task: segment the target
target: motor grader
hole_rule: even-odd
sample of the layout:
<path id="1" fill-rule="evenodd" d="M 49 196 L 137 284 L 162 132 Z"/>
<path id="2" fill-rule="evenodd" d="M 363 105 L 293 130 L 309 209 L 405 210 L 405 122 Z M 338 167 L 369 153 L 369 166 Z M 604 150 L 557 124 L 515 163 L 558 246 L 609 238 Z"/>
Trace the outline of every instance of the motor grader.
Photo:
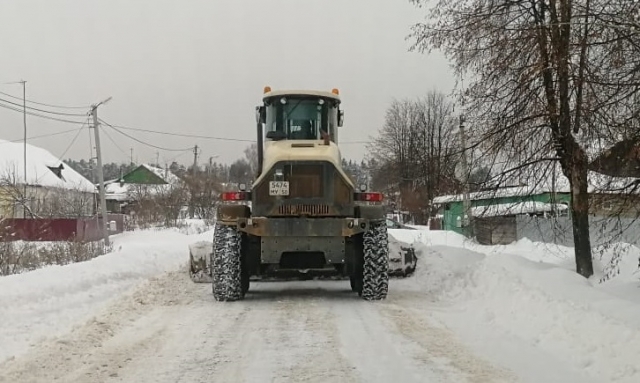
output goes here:
<path id="1" fill-rule="evenodd" d="M 350 280 L 351 289 L 366 300 L 381 300 L 387 296 L 389 251 L 386 220 L 381 193 L 367 191 L 364 185 L 356 187 L 341 166 L 341 154 L 339 148 L 339 128 L 343 125 L 344 113 L 340 108 L 341 102 L 338 89 L 330 91 L 296 91 L 274 90 L 265 86 L 261 105 L 256 108 L 258 163 L 258 173 L 252 186 L 240 185 L 237 190 L 222 193 L 218 208 L 213 243 L 197 243 L 190 246 L 190 274 L 195 281 L 211 281 L 214 298 L 219 301 L 232 301 L 243 299 L 250 287 L 250 278 L 295 272 L 310 275 L 330 272 Z"/>

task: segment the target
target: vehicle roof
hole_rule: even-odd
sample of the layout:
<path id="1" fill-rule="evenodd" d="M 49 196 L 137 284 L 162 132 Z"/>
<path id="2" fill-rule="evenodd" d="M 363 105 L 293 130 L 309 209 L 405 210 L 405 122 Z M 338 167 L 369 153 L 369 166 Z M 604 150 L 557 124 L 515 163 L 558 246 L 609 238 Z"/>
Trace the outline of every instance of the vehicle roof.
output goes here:
<path id="1" fill-rule="evenodd" d="M 335 100 L 340 101 L 340 96 L 330 92 L 313 90 L 274 90 L 263 94 L 263 100 L 273 97 L 282 96 L 292 96 L 296 95 L 311 96 L 315 96 L 322 97 L 331 98 Z"/>

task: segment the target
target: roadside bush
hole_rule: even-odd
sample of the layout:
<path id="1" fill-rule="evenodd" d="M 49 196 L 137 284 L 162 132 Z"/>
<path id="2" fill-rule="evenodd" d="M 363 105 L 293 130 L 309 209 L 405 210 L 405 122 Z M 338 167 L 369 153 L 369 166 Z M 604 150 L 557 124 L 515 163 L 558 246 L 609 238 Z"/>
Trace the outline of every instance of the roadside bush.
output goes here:
<path id="1" fill-rule="evenodd" d="M 21 273 L 34 270 L 50 265 L 64 265 L 77 262 L 83 262 L 104 254 L 103 245 L 102 241 L 92 242 L 64 241 L 66 242 L 44 242 L 42 243 L 17 241 L 19 242 L 0 242 L 0 275 L 4 276 Z"/>

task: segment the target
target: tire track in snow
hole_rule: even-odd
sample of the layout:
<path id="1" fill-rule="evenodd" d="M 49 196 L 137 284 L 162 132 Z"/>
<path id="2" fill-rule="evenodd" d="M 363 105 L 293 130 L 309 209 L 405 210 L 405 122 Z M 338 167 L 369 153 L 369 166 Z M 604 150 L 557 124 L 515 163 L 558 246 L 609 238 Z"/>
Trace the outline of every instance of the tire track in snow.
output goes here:
<path id="1" fill-rule="evenodd" d="M 400 306 L 415 304 L 415 300 L 389 300 L 382 302 L 364 302 L 351 293 L 344 281 L 268 282 L 255 283 L 244 301 L 223 303 L 214 301 L 208 284 L 193 284 L 183 270 L 151 280 L 132 294 L 117 300 L 100 318 L 89 322 L 63 338 L 46 342 L 23 357 L 0 365 L 0 382 L 154 382 L 200 382 L 219 381 L 252 382 L 386 382 L 392 381 L 421 382 L 464 381 L 465 377 L 460 371 L 467 373 L 470 382 L 500 381 L 501 375 L 457 344 L 451 335 L 418 319 L 418 314 Z"/>
<path id="2" fill-rule="evenodd" d="M 354 367 L 338 352 L 340 344 L 334 317 L 332 312 L 326 309 L 326 303 L 324 298 L 310 296 L 311 300 L 301 299 L 293 299 L 285 301 L 288 307 L 280 311 L 282 319 L 286 320 L 287 336 L 287 342 L 283 345 L 294 348 L 290 350 L 297 355 L 295 362 L 290 364 L 278 377 L 273 380 L 274 383 L 307 381 L 318 382 L 358 382 L 353 373 Z"/>
<path id="3" fill-rule="evenodd" d="M 425 315 L 424 311 L 407 308 L 393 303 L 380 306 L 383 314 L 395 328 L 397 332 L 410 342 L 415 342 L 421 349 L 413 355 L 414 357 L 429 363 L 438 362 L 432 366 L 446 376 L 451 374 L 456 377 L 455 381 L 459 381 L 459 373 L 463 373 L 463 379 L 470 383 L 511 383 L 519 380 L 512 372 L 502 370 L 479 358 L 462 345 L 450 331 L 444 327 L 434 325 Z"/>
<path id="4" fill-rule="evenodd" d="M 192 299 L 186 292 L 185 286 L 173 282 L 180 279 L 184 271 L 179 271 L 149 280 L 143 287 L 118 300 L 98 317 L 75 329 L 68 335 L 55 339 L 46 340 L 31 352 L 20 358 L 7 361 L 0 366 L 0 382 L 50 382 L 55 380 L 59 382 L 99 382 L 111 377 L 118 376 L 118 370 L 131 361 L 132 357 L 158 345 L 163 335 L 162 317 L 150 315 L 151 311 L 158 309 L 164 309 Z M 109 342 L 124 331 L 132 328 L 138 331 L 129 331 L 125 342 Z M 145 318 L 140 327 L 137 321 L 140 318 Z M 156 326 L 147 326 L 155 321 Z"/>

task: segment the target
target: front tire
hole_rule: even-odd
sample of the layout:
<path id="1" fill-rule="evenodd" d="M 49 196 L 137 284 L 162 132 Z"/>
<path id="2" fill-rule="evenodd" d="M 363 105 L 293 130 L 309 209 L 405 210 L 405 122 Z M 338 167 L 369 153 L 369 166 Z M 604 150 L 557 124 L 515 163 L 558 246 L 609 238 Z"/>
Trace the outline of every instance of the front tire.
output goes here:
<path id="1" fill-rule="evenodd" d="M 245 293 L 248 288 L 248 284 L 244 285 L 241 270 L 241 234 L 235 227 L 216 223 L 215 227 L 214 242 L 214 250 L 211 256 L 212 287 L 214 298 L 218 301 L 235 301 L 244 298 Z"/>

